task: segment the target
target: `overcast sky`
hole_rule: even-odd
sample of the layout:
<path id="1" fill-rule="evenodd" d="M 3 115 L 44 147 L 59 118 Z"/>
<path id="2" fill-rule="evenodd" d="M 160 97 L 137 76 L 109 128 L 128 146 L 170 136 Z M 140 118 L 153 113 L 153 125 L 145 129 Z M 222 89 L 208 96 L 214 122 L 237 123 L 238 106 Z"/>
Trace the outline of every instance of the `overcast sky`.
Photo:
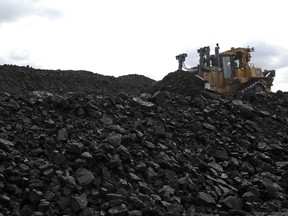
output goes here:
<path id="1" fill-rule="evenodd" d="M 176 71 L 178 64 L 174 56 L 184 52 L 189 53 L 185 64 L 192 67 L 198 65 L 198 56 L 197 49 L 204 46 L 209 46 L 213 52 L 216 43 L 220 44 L 220 52 L 235 47 L 254 47 L 255 51 L 252 55 L 251 63 L 263 69 L 276 69 L 276 76 L 272 90 L 288 91 L 288 34 L 286 24 L 288 17 L 286 4 L 284 0 L 273 1 L 269 0 L 256 1 L 250 0 L 235 1 L 227 0 L 208 0 L 202 1 L 182 0 L 27 0 L 0 0 L 0 64 L 30 65 L 35 68 L 46 69 L 59 69 L 86 70 L 105 75 L 117 76 L 131 74 L 141 74 L 156 80 L 160 80 L 170 72 Z"/>

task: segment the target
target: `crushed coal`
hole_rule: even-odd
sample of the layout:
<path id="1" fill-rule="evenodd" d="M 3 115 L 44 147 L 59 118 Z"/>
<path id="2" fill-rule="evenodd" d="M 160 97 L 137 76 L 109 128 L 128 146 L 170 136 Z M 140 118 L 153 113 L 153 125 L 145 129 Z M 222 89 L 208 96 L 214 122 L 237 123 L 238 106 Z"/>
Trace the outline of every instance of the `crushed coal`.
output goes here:
<path id="1" fill-rule="evenodd" d="M 176 216 L 211 215 L 254 215 L 279 213 L 285 215 L 288 207 L 288 93 L 279 91 L 265 94 L 218 94 L 202 90 L 199 80 L 187 73 L 171 72 L 159 82 L 136 74 L 116 78 L 83 71 L 52 71 L 7 65 L 0 67 L 0 206 L 0 215 L 27 216 L 73 215 L 86 216 L 110 215 L 125 216 L 171 215 Z"/>

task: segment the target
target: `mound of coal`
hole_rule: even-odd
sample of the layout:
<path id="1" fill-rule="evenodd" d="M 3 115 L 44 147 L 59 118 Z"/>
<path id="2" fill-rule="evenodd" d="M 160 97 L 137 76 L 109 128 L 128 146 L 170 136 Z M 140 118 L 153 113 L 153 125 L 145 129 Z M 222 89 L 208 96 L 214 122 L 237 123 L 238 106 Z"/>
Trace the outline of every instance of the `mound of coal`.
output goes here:
<path id="1" fill-rule="evenodd" d="M 147 92 L 156 93 L 154 92 L 161 91 L 167 91 L 173 93 L 180 94 L 186 96 L 196 96 L 200 94 L 200 93 L 204 93 L 204 80 L 196 76 L 192 73 L 187 71 L 176 71 L 170 73 L 164 77 L 161 81 L 154 83 L 151 87 L 147 89 Z"/>
<path id="2" fill-rule="evenodd" d="M 117 81 L 119 88 L 121 85 L 121 91 L 124 92 L 125 92 L 130 95 L 136 95 L 146 91 L 146 90 L 152 86 L 156 83 L 157 83 L 156 81 L 142 75 L 134 74 L 128 74 L 130 75 L 126 75 L 117 77 Z"/>
<path id="3" fill-rule="evenodd" d="M 2 65 L 0 68 L 0 91 L 9 93 L 15 95 L 26 95 L 33 91 L 41 90 L 49 92 L 53 94 L 59 94 L 64 95 L 70 92 L 79 93 L 93 94 L 112 95 L 120 92 L 124 92 L 130 95 L 134 95 L 141 92 L 156 81 L 140 75 L 129 75 L 116 78 L 112 76 L 106 76 L 86 71 L 76 71 L 70 70 L 66 71 L 58 70 L 42 70 L 29 67 L 21 67 L 13 65 Z"/>
<path id="4" fill-rule="evenodd" d="M 184 86 L 165 89 L 155 88 L 153 93 L 141 89 L 141 94 L 131 96 L 126 93 L 109 94 L 80 92 L 65 94 L 47 92 L 42 89 L 33 88 L 27 96 L 0 92 L 0 215 L 29 216 L 63 215 L 96 216 L 102 215 L 123 216 L 173 215 L 177 216 L 210 215 L 256 215 L 264 212 L 271 216 L 275 212 L 284 212 L 288 207 L 288 93 L 282 92 L 263 94 L 226 95 L 220 94 L 205 98 L 205 94 L 187 95 L 173 90 L 186 88 Z M 19 87 L 19 81 L 8 75 L 5 79 Z M 145 78 L 137 82 L 147 85 L 150 81 Z M 171 83 L 166 77 L 162 81 L 161 87 L 165 88 L 164 82 Z M 75 82 L 81 83 L 79 76 L 75 76 Z M 133 74 L 132 79 L 142 78 Z"/>

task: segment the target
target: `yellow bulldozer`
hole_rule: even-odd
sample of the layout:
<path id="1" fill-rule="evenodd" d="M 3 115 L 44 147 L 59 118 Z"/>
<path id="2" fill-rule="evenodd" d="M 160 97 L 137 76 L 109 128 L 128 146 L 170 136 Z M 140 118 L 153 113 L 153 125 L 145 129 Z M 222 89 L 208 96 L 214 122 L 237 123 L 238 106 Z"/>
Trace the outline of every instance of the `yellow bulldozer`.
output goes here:
<path id="1" fill-rule="evenodd" d="M 197 50 L 199 54 L 199 64 L 195 67 L 191 68 L 187 68 L 184 63 L 187 56 L 186 52 L 176 56 L 176 60 L 179 62 L 178 71 L 189 71 L 199 78 L 203 80 L 203 88 L 209 89 L 224 93 L 241 92 L 252 92 L 256 93 L 265 92 L 271 92 L 271 87 L 272 87 L 275 75 L 275 70 L 262 70 L 261 68 L 257 67 L 250 63 L 251 55 L 250 53 L 254 51 L 254 48 L 232 48 L 229 50 L 219 53 L 219 44 L 216 44 L 215 50 L 215 54 L 210 55 L 210 46 L 203 47 Z"/>

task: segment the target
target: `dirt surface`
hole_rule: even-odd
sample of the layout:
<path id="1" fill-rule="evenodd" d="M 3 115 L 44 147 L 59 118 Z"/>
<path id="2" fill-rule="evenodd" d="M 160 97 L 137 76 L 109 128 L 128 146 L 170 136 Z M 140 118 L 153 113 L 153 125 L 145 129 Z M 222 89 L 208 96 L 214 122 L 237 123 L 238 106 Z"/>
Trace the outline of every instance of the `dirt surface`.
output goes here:
<path id="1" fill-rule="evenodd" d="M 213 215 L 218 216 L 243 215 L 287 215 L 288 197 L 288 93 L 279 91 L 275 93 L 263 94 L 222 94 L 204 91 L 199 80 L 185 72 L 172 72 L 158 82 L 137 74 L 118 77 L 105 76 L 85 71 L 53 71 L 6 65 L 0 67 L 0 215 L 29 216 L 75 215 L 80 216 L 148 216 L 152 215 L 173 216 Z"/>

